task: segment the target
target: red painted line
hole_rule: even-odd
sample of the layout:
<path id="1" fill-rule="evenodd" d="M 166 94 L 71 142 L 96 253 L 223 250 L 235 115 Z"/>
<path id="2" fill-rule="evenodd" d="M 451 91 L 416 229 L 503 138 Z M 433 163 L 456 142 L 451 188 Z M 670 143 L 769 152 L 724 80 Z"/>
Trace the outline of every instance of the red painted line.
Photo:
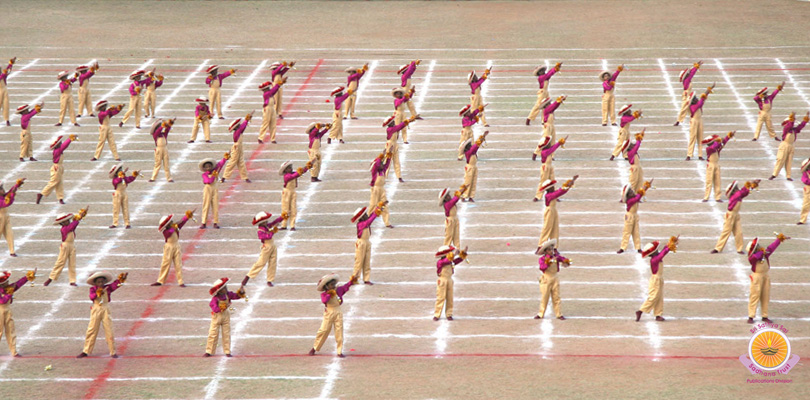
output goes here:
<path id="1" fill-rule="evenodd" d="M 156 302 L 163 298 L 169 289 L 165 284 L 159 288 L 158 293 L 149 300 L 149 304 L 141 315 L 139 320 L 135 322 L 125 336 L 126 337 L 134 336 L 143 324 L 143 319 L 150 317 L 154 311 L 154 307 Z M 84 399 L 90 399 L 94 398 L 100 389 L 104 387 L 116 364 L 116 359 L 110 359 L 107 365 L 99 375 L 94 379 L 84 397 Z M 312 69 L 306 79 L 295 94 L 290 100 L 283 112 L 288 112 L 310 83 L 315 74 L 317 73 L 323 63 L 323 59 L 319 59 L 318 63 Z M 185 265 L 186 261 L 193 253 L 198 244 L 208 230 L 198 229 L 196 233 L 186 246 L 183 254 L 182 261 Z M 237 188 L 237 182 L 233 181 L 223 196 L 223 200 L 220 204 L 220 209 L 228 205 L 228 199 L 230 195 Z M 251 154 L 247 163 L 248 168 L 252 162 L 261 152 L 264 145 L 259 145 Z M 130 341 L 125 339 L 117 349 L 118 353 L 125 353 Z M 169 278 L 170 279 L 175 275 L 172 269 Z"/>
<path id="2" fill-rule="evenodd" d="M 551 358 L 594 358 L 617 359 L 664 360 L 735 360 L 739 357 L 731 356 L 703 356 L 681 355 L 623 355 L 601 354 L 547 354 L 549 355 L 518 353 L 461 353 L 439 354 L 420 353 L 408 354 L 358 354 L 350 353 L 349 356 L 355 358 Z M 164 354 L 162 355 L 145 355 L 123 356 L 119 359 L 168 359 L 205 358 L 201 355 Z M 302 358 L 312 357 L 306 353 L 294 354 L 256 354 L 234 355 L 234 358 Z M 41 359 L 63 359 L 75 358 L 72 356 L 27 356 L 24 358 Z M 319 354 L 314 357 L 335 357 L 330 354 Z M 224 357 L 224 355 L 215 355 L 212 357 Z M 87 358 L 106 358 L 104 356 Z M 12 359 L 8 356 L 3 358 Z"/>

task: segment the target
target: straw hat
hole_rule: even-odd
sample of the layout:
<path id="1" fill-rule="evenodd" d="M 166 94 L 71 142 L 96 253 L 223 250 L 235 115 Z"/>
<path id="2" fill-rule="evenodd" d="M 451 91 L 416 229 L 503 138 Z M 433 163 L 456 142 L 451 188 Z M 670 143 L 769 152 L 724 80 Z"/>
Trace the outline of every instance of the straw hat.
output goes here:
<path id="1" fill-rule="evenodd" d="M 449 190 L 448 188 L 445 188 L 441 191 L 440 192 L 438 198 L 438 205 L 440 206 L 444 205 L 444 199 Z"/>
<path id="2" fill-rule="evenodd" d="M 266 81 L 264 82 L 257 87 L 261 90 L 267 90 L 271 88 L 272 84 L 270 81 Z"/>
<path id="3" fill-rule="evenodd" d="M 537 251 L 536 250 L 537 255 L 540 255 L 544 254 L 547 249 L 552 248 L 557 245 L 556 244 L 556 239 L 550 239 L 540 245 Z"/>
<path id="4" fill-rule="evenodd" d="M 338 94 L 342 93 L 345 89 L 346 88 L 342 86 L 338 86 L 331 91 L 331 96 L 335 96 Z"/>
<path id="5" fill-rule="evenodd" d="M 255 225 L 267 220 L 272 217 L 272 214 L 264 211 L 260 211 L 262 212 L 257 213 L 253 219 L 252 224 Z"/>
<path id="6" fill-rule="evenodd" d="M 100 100 L 95 106 L 95 110 L 98 111 L 102 111 L 102 109 L 107 107 L 108 105 L 108 101 L 104 100 Z"/>
<path id="7" fill-rule="evenodd" d="M 439 248 L 436 254 L 435 253 L 436 258 L 442 258 L 446 256 L 449 253 L 453 252 L 456 249 L 453 247 L 448 245 L 444 245 Z"/>
<path id="8" fill-rule="evenodd" d="M 211 65 L 206 69 L 206 73 L 210 74 L 210 73 L 215 71 L 218 70 L 219 66 L 217 65 Z"/>
<path id="9" fill-rule="evenodd" d="M 204 169 L 204 165 L 211 162 L 212 166 L 216 166 L 216 160 L 215 160 L 211 158 L 207 158 L 202 160 L 198 163 L 198 167 L 201 172 L 206 172 Z"/>
<path id="10" fill-rule="evenodd" d="M 63 136 L 61 135 L 54 140 L 50 146 L 50 149 L 54 149 L 59 146 L 59 144 L 62 142 Z"/>
<path id="11" fill-rule="evenodd" d="M 735 179 L 727 187 L 725 192 L 726 196 L 730 198 L 732 194 L 738 190 L 739 190 L 738 183 Z"/>
<path id="12" fill-rule="evenodd" d="M 395 121 L 395 115 L 393 115 L 389 117 L 383 122 L 382 126 L 385 127 L 391 124 Z"/>
<path id="13" fill-rule="evenodd" d="M 114 279 L 113 275 L 108 272 L 100 271 L 94 273 L 87 278 L 86 283 L 91 286 L 95 285 L 94 281 L 98 278 L 104 278 L 105 280 L 105 284 L 112 282 Z"/>
<path id="14" fill-rule="evenodd" d="M 340 280 L 338 275 L 334 273 L 324 275 L 318 282 L 317 285 L 317 290 L 321 292 L 324 291 L 324 288 L 326 284 L 332 281 L 336 281 Z"/>
<path id="15" fill-rule="evenodd" d="M 225 286 L 229 279 L 230 278 L 224 277 L 219 279 L 218 279 L 209 290 L 209 294 L 213 296 L 216 293 L 223 287 Z"/>
<path id="16" fill-rule="evenodd" d="M 465 148 L 469 145 L 471 145 L 473 141 L 472 138 L 465 140 L 459 147 L 458 150 L 459 155 L 460 155 L 464 154 L 465 150 Z"/>
<path id="17" fill-rule="evenodd" d="M 623 203 L 626 203 L 629 198 L 634 195 L 634 192 L 630 185 L 624 185 L 621 195 L 621 200 L 619 200 Z"/>
<path id="18" fill-rule="evenodd" d="M 163 121 L 163 119 L 157 119 L 152 125 L 150 128 L 150 134 L 154 134 L 157 129 L 162 125 Z"/>
<path id="19" fill-rule="evenodd" d="M 228 131 L 231 132 L 235 131 L 240 124 L 241 124 L 242 120 L 241 118 L 238 118 L 232 122 L 229 126 Z"/>
<path id="20" fill-rule="evenodd" d="M 158 226 L 159 231 L 163 232 L 166 228 L 168 228 L 169 224 L 172 220 L 173 216 L 173 214 L 169 214 L 169 215 L 162 217 L 159 222 L 159 228 Z"/>
<path id="21" fill-rule="evenodd" d="M 57 79 L 60 80 L 64 79 L 65 78 L 69 75 L 69 72 L 67 71 L 62 71 L 57 74 Z"/>
<path id="22" fill-rule="evenodd" d="M 647 244 L 643 247 L 642 252 L 642 258 L 647 257 L 658 250 L 660 246 L 660 242 L 658 241 L 654 241 L 652 242 Z"/>
<path id="23" fill-rule="evenodd" d="M 459 116 L 462 116 L 471 109 L 471 106 L 472 105 L 468 104 L 459 111 Z"/>
<path id="24" fill-rule="evenodd" d="M 61 225 L 63 222 L 68 221 L 73 218 L 74 214 L 70 213 L 66 213 L 68 214 L 63 214 L 56 218 L 54 224 L 55 225 Z"/>
<path id="25" fill-rule="evenodd" d="M 208 103 L 209 99 L 206 96 L 202 96 L 195 99 L 196 102 L 201 104 Z"/>
<path id="26" fill-rule="evenodd" d="M 401 87 L 397 87 L 399 88 L 393 88 L 391 91 L 391 95 L 394 96 L 398 93 L 399 93 L 404 96 L 405 94 L 405 89 Z"/>
<path id="27" fill-rule="evenodd" d="M 749 258 L 755 250 L 756 250 L 758 242 L 758 238 L 756 236 L 747 246 L 747 251 Z"/>
<path id="28" fill-rule="evenodd" d="M 118 171 L 123 169 L 123 164 L 116 164 L 110 169 L 108 175 L 111 179 L 116 177 L 118 172 Z"/>
<path id="29" fill-rule="evenodd" d="M 618 114 L 621 115 L 622 115 L 631 109 L 632 105 L 633 104 L 628 104 L 619 109 Z"/>
<path id="30" fill-rule="evenodd" d="M 361 207 L 357 209 L 356 209 L 351 219 L 351 223 L 355 223 L 366 213 L 367 207 Z"/>
<path id="31" fill-rule="evenodd" d="M 544 181 L 539 189 L 539 191 L 544 191 L 556 184 L 558 182 L 555 180 L 550 180 L 548 179 Z"/>
<path id="32" fill-rule="evenodd" d="M 292 161 L 288 160 L 281 164 L 279 169 L 278 172 L 280 176 L 284 176 L 284 172 L 288 167 L 292 166 Z"/>

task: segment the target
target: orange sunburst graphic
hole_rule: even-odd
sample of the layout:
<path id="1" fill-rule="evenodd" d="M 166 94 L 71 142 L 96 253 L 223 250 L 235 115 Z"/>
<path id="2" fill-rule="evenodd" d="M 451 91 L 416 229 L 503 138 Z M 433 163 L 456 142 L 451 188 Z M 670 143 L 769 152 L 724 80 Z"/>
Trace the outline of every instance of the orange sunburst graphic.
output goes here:
<path id="1" fill-rule="evenodd" d="M 774 369 L 781 365 L 786 360 L 789 355 L 789 345 L 785 337 L 780 332 L 773 330 L 764 330 L 755 336 L 751 341 L 749 352 L 751 358 L 756 364 L 765 369 Z"/>

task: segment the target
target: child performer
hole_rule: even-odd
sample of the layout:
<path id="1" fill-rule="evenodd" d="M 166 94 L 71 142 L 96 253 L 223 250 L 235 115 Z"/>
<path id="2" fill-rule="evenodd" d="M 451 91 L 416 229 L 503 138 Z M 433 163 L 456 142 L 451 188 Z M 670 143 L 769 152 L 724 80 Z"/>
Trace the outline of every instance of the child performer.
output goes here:
<path id="1" fill-rule="evenodd" d="M 445 245 L 439 248 L 436 254 L 437 262 L 437 273 L 438 277 L 437 284 L 437 297 L 434 309 L 434 314 L 433 321 L 438 321 L 444 308 L 447 321 L 453 321 L 453 300 L 454 302 L 453 289 L 454 286 L 453 277 L 455 265 L 459 264 L 465 260 L 467 256 L 467 250 L 458 251 L 452 246 Z"/>
<path id="2" fill-rule="evenodd" d="M 216 349 L 219 335 L 221 330 L 223 352 L 228 357 L 232 357 L 230 345 L 230 313 L 229 309 L 232 300 L 237 300 L 242 298 L 246 298 L 245 287 L 240 287 L 236 293 L 228 290 L 226 284 L 229 280 L 226 276 L 215 282 L 213 286 L 209 289 L 209 295 L 213 296 L 209 304 L 211 311 L 211 322 L 204 357 L 210 357 Z"/>
<path id="3" fill-rule="evenodd" d="M 105 332 L 105 338 L 112 358 L 119 358 L 116 353 L 110 309 L 109 304 L 111 300 L 111 293 L 120 288 L 127 279 L 128 273 L 123 273 L 119 274 L 118 279 L 114 281 L 112 274 L 105 272 L 96 272 L 87 279 L 87 283 L 92 286 L 89 290 L 89 297 L 93 304 L 91 308 L 91 316 L 86 335 L 85 345 L 82 353 L 77 356 L 77 358 L 85 358 L 92 352 L 99 332 L 99 328 L 103 323 L 103 328 Z"/>
<path id="4" fill-rule="evenodd" d="M 317 289 L 321 294 L 321 301 L 325 305 L 322 324 L 317 333 L 313 347 L 309 352 L 309 356 L 314 356 L 316 351 L 320 351 L 330 332 L 334 327 L 337 349 L 337 356 L 342 358 L 345 357 L 343 353 L 343 315 L 340 307 L 343 302 L 343 297 L 353 284 L 357 283 L 357 276 L 352 276 L 348 282 L 342 286 L 337 287 L 337 283 L 339 278 L 337 274 L 332 273 L 324 276 L 320 279 L 317 285 Z"/>
<path id="5" fill-rule="evenodd" d="M 77 286 L 76 281 L 76 251 L 74 243 L 76 236 L 75 231 L 82 219 L 86 216 L 89 206 L 81 210 L 75 215 L 71 213 L 64 214 L 55 219 L 54 225 L 60 226 L 61 238 L 61 243 L 58 257 L 50 274 L 48 279 L 42 285 L 47 286 L 53 281 L 58 279 L 65 265 L 68 265 L 69 284 L 72 286 Z"/>
<path id="6" fill-rule="evenodd" d="M 661 322 L 665 321 L 663 314 L 663 287 L 664 283 L 663 274 L 663 259 L 670 251 L 676 253 L 678 242 L 678 237 L 672 236 L 667 244 L 663 249 L 659 251 L 660 244 L 657 240 L 644 246 L 642 253 L 642 257 L 650 257 L 651 273 L 648 288 L 648 297 L 636 313 L 636 323 L 640 320 L 642 314 L 654 311 L 655 315 L 655 320 Z"/>

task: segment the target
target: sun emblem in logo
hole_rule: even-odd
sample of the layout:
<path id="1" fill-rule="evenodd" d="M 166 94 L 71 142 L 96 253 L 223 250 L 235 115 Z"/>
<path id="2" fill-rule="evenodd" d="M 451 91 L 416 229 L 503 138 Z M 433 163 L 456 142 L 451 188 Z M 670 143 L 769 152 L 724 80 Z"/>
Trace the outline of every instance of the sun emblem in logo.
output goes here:
<path id="1" fill-rule="evenodd" d="M 786 335 L 775 329 L 764 329 L 753 336 L 749 343 L 749 357 L 760 369 L 768 371 L 773 371 L 782 367 L 788 360 L 791 350 L 790 343 Z"/>

